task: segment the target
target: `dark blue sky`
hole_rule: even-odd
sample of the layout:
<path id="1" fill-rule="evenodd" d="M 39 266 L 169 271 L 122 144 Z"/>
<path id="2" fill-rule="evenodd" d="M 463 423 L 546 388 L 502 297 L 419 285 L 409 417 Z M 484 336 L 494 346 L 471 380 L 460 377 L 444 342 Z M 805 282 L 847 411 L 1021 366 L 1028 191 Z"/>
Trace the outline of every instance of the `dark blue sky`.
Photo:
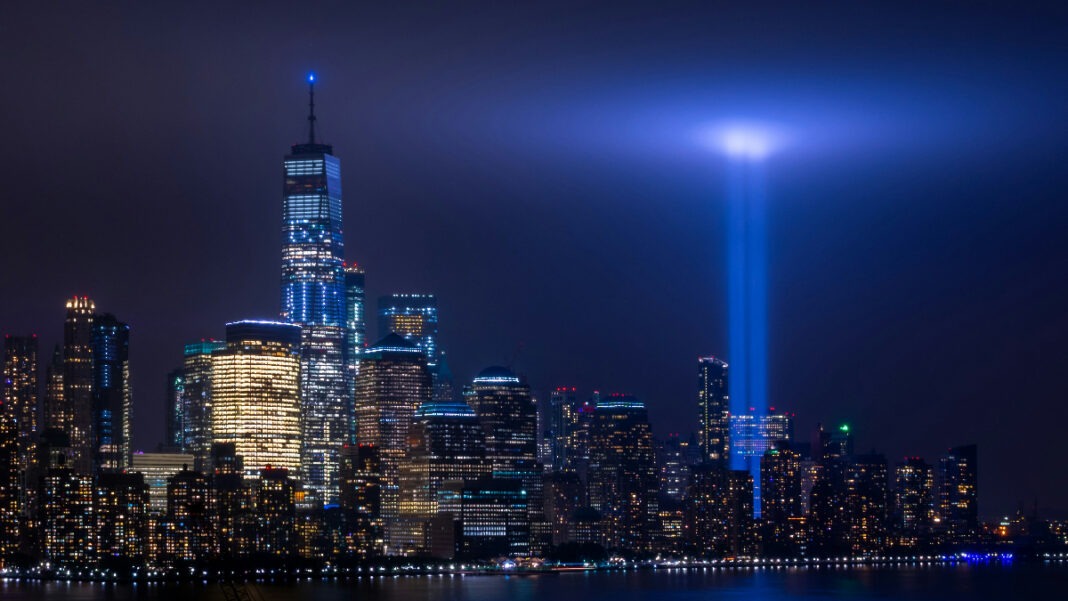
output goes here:
<path id="1" fill-rule="evenodd" d="M 979 443 L 983 514 L 1011 512 L 1019 499 L 1068 513 L 1068 482 L 1054 445 L 1063 437 L 1068 366 L 1068 171 L 1068 13 L 1056 6 L 939 1 L 918 3 L 811 3 L 789 8 L 750 2 L 744 9 L 708 3 L 597 4 L 359 8 L 342 3 L 244 7 L 71 6 L 62 11 L 0 7 L 0 61 L 7 84 L 1 97 L 0 331 L 39 333 L 48 349 L 60 338 L 64 298 L 84 293 L 132 325 L 135 446 L 150 449 L 162 438 L 164 373 L 178 364 L 183 341 L 222 334 L 226 320 L 277 314 L 282 157 L 305 133 L 305 72 L 315 69 L 320 133 L 343 161 L 347 256 L 366 265 L 370 298 L 393 291 L 431 291 L 440 295 L 442 343 L 460 380 L 511 358 L 539 392 L 563 384 L 636 393 L 650 405 L 656 433 L 694 429 L 695 357 L 725 354 L 724 159 L 699 142 L 708 125 L 739 119 L 775 123 L 791 140 L 768 164 L 771 198 L 771 401 L 798 414 L 798 432 L 805 434 L 819 421 L 852 423 L 860 449 L 936 457 L 946 446 Z"/>

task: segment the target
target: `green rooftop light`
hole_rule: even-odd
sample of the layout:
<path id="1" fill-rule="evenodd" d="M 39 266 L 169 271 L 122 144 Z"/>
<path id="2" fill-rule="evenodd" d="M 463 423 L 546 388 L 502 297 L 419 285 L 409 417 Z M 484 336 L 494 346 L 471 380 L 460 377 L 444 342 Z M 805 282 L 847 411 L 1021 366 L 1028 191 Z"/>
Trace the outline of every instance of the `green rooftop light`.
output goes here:
<path id="1" fill-rule="evenodd" d="M 843 432 L 848 433 L 849 431 L 849 426 L 846 424 L 844 424 L 840 426 L 840 430 Z"/>

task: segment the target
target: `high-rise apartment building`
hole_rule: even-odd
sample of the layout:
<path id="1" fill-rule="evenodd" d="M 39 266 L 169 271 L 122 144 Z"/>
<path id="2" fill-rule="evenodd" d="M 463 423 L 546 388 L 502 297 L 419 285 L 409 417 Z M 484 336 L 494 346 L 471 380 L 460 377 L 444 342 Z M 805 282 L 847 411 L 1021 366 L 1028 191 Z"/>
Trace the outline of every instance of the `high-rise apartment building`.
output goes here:
<path id="1" fill-rule="evenodd" d="M 728 390 L 728 364 L 715 357 L 699 357 L 698 362 L 697 395 L 698 401 L 698 441 L 701 452 L 702 461 L 726 466 L 729 458 L 730 446 L 730 408 Z"/>
<path id="2" fill-rule="evenodd" d="M 303 433 L 302 465 L 299 471 L 306 486 L 322 503 L 337 502 L 340 450 L 351 437 L 351 409 L 345 347 L 346 298 L 342 220 L 342 197 L 340 164 L 331 146 L 316 142 L 314 106 L 314 76 L 309 76 L 310 93 L 308 143 L 294 145 L 284 161 L 283 236 L 281 289 L 281 320 L 300 326 L 301 338 L 300 398 Z"/>
<path id="3" fill-rule="evenodd" d="M 69 436 L 72 453 L 72 469 L 81 474 L 91 474 L 94 455 L 93 417 L 93 321 L 96 304 L 86 296 L 70 298 L 66 303 L 66 316 L 64 328 L 62 385 L 63 391 L 61 402 L 52 404 L 53 414 L 48 416 L 49 427 L 60 429 Z"/>
<path id="4" fill-rule="evenodd" d="M 954 544 L 965 544 L 974 542 L 979 532 L 977 501 L 977 446 L 972 444 L 952 448 L 942 457 L 939 465 L 938 498 L 939 529 L 944 532 L 947 542 Z"/>
<path id="5" fill-rule="evenodd" d="M 226 349 L 213 352 L 211 365 L 212 401 L 212 434 L 214 443 L 234 443 L 236 454 L 242 457 L 245 477 L 255 478 L 268 466 L 299 473 L 301 466 L 300 328 L 294 325 L 272 322 L 247 320 L 230 323 L 226 326 Z"/>
<path id="6" fill-rule="evenodd" d="M 544 434 L 549 450 L 549 463 L 552 471 L 562 471 L 570 468 L 568 455 L 569 441 L 578 424 L 578 410 L 579 406 L 575 387 L 565 387 L 555 388 L 550 395 L 548 417 L 548 427 Z"/>
<path id="7" fill-rule="evenodd" d="M 934 471 L 930 465 L 920 457 L 909 457 L 895 467 L 894 476 L 894 497 L 893 524 L 898 544 L 907 547 L 915 546 L 924 542 L 931 533 L 935 517 L 934 488 Z"/>

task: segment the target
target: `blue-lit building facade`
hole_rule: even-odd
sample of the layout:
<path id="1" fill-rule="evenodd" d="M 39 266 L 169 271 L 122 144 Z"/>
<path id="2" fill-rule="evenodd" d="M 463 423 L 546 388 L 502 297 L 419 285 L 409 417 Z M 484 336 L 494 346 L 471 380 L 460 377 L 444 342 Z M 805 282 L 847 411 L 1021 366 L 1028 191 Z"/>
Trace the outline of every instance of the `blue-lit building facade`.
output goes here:
<path id="1" fill-rule="evenodd" d="M 309 118 L 309 138 L 307 143 L 294 145 L 284 161 L 283 235 L 281 293 L 281 320 L 301 327 L 301 387 L 303 436 L 302 476 L 309 491 L 325 503 L 337 503 L 340 450 L 350 437 L 351 406 L 349 381 L 345 358 L 346 297 L 342 223 L 342 196 L 340 164 L 330 145 L 317 143 L 315 136 L 314 96 L 312 87 Z M 314 85 L 314 76 L 309 76 L 309 84 Z"/>
<path id="2" fill-rule="evenodd" d="M 94 468 L 120 471 L 129 465 L 130 419 L 131 393 L 129 383 L 129 326 L 110 314 L 94 315 L 91 336 L 92 360 L 92 405 L 94 449 Z"/>
<path id="3" fill-rule="evenodd" d="M 439 360 L 438 333 L 438 307 L 436 295 L 430 294 L 392 294 L 379 298 L 378 315 L 379 337 L 383 338 L 391 333 L 396 333 L 413 342 L 426 353 L 428 365 L 433 372 Z"/>
<path id="4" fill-rule="evenodd" d="M 730 439 L 732 463 L 751 474 L 756 474 L 754 481 L 754 517 L 761 517 L 761 489 L 759 484 L 761 459 L 768 450 L 775 448 L 777 442 L 794 440 L 793 414 L 777 411 L 773 407 L 763 412 L 759 412 L 752 408 L 748 412 L 730 415 Z"/>

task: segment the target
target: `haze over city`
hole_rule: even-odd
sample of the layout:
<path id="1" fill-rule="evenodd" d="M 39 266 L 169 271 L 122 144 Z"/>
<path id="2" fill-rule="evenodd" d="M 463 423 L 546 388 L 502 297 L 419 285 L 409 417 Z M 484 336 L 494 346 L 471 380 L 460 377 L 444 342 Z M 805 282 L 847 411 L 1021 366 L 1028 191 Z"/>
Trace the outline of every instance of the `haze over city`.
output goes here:
<path id="1" fill-rule="evenodd" d="M 278 318 L 282 156 L 307 137 L 305 74 L 315 71 L 318 133 L 342 161 L 346 258 L 366 268 L 368 308 L 384 293 L 425 292 L 439 296 L 441 346 L 460 384 L 496 363 L 525 375 L 540 400 L 556 386 L 634 394 L 647 404 L 654 434 L 696 431 L 695 386 L 697 356 L 730 356 L 727 331 L 726 157 L 702 143 L 708 128 L 735 121 L 766 123 L 788 133 L 788 144 L 767 159 L 769 245 L 769 400 L 798 415 L 798 437 L 805 440 L 817 422 L 851 424 L 859 450 L 936 457 L 951 445 L 978 443 L 983 517 L 1012 513 L 1020 501 L 1057 515 L 1068 510 L 1068 487 L 1051 452 L 1064 418 L 1068 290 L 1064 153 L 1068 131 L 1063 8 L 1036 5 L 1006 20 L 1007 8 L 946 2 L 891 11 L 877 5 L 810 4 L 753 18 L 728 7 L 682 2 L 669 12 L 647 7 L 542 6 L 354 8 L 307 12 L 296 27 L 283 8 L 75 6 L 58 15 L 29 5 L 2 9 L 0 44 L 9 86 L 0 103 L 4 134 L 0 331 L 40 335 L 42 365 L 61 338 L 65 299 L 82 294 L 131 325 L 134 448 L 150 450 L 163 440 L 166 374 L 180 363 L 183 343 L 224 334 L 224 323 L 248 317 Z"/>

